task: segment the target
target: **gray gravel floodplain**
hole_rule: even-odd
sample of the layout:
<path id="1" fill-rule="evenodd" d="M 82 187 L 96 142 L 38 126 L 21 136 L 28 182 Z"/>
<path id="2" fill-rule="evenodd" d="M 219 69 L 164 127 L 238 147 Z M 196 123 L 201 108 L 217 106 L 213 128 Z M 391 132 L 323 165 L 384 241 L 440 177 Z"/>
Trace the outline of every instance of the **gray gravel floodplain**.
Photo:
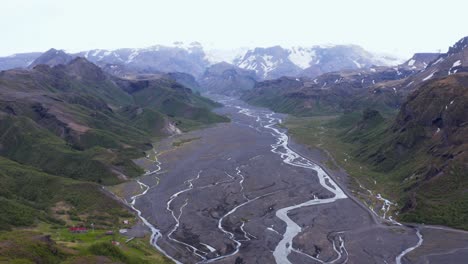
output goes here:
<path id="1" fill-rule="evenodd" d="M 286 229 L 286 224 L 275 215 L 279 209 L 303 203 L 310 200 L 331 198 L 335 195 L 321 185 L 314 170 L 289 165 L 284 162 L 284 157 L 272 152 L 272 146 L 279 137 L 265 127 L 269 121 L 263 117 L 271 111 L 246 105 L 239 100 L 221 98 L 226 106 L 217 111 L 231 118 L 232 122 L 164 139 L 155 147 L 158 163 L 151 162 L 142 158 L 136 162 L 150 171 L 162 167 L 157 173 L 142 176 L 139 180 L 150 187 L 146 194 L 137 199 L 135 205 L 149 222 L 160 230 L 162 236 L 157 243 L 169 255 L 182 263 L 212 262 L 217 263 L 275 263 L 274 252 Z M 416 245 L 419 239 L 414 228 L 405 226 L 392 225 L 381 220 L 356 199 L 352 197 L 347 189 L 347 175 L 343 171 L 333 172 L 327 171 L 330 176 L 349 197 L 331 203 L 306 206 L 289 211 L 288 216 L 302 229 L 292 240 L 291 251 L 287 257 L 289 263 L 395 263 L 397 256 L 406 249 Z M 468 236 L 466 232 L 449 229 L 438 229 L 420 226 L 421 233 L 424 239 L 422 245 L 404 256 L 401 263 L 468 263 Z M 319 164 L 326 159 L 324 153 L 290 142 L 291 148 L 310 160 Z M 173 142 L 183 142 L 184 139 L 192 140 L 175 147 Z M 243 109 L 249 109 L 248 115 L 239 111 Z M 135 183 L 128 183 L 129 188 L 134 188 Z M 283 116 L 274 114 L 278 119 Z"/>

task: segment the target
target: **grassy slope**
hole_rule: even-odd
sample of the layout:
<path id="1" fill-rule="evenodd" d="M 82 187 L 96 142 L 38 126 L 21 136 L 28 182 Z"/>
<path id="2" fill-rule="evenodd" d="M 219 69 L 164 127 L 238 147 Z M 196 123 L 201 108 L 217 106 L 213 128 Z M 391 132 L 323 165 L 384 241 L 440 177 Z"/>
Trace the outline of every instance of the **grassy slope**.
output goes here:
<path id="1" fill-rule="evenodd" d="M 5 233 L 0 233 L 0 263 L 71 263 L 75 264 L 82 263 L 118 263 L 137 264 L 154 263 L 158 264 L 171 263 L 171 261 L 163 256 L 156 253 L 147 242 L 147 238 L 136 239 L 126 242 L 126 238 L 120 235 L 106 235 L 104 230 L 97 230 L 82 234 L 72 234 L 66 229 L 43 225 L 37 230 L 18 230 Z M 117 241 L 121 245 L 115 246 L 110 241 Z"/>
<path id="2" fill-rule="evenodd" d="M 388 131 L 388 127 L 392 122 L 392 118 L 376 122 L 370 122 L 365 130 L 356 130 L 355 125 L 361 121 L 361 113 L 351 113 L 346 115 L 327 117 L 290 118 L 286 123 L 292 136 L 300 142 L 309 145 L 329 150 L 335 159 L 356 181 L 354 181 L 355 189 L 359 189 L 359 183 L 365 187 L 392 199 L 398 202 L 400 209 L 406 205 L 410 199 L 414 199 L 413 195 L 417 196 L 418 203 L 416 207 L 405 211 L 397 217 L 401 220 L 446 225 L 464 229 L 468 229 L 468 195 L 464 189 L 468 184 L 467 179 L 463 176 L 462 164 L 453 163 L 446 176 L 423 182 L 413 175 L 417 175 L 418 171 L 436 161 L 425 151 L 427 146 L 415 146 L 414 150 L 403 153 L 396 153 L 394 145 L 390 144 L 393 140 Z M 376 163 L 373 154 L 382 152 L 393 153 L 385 156 L 385 160 Z M 415 184 L 419 184 L 415 192 L 411 187 Z M 388 147 L 387 151 L 381 148 Z"/>
<path id="3" fill-rule="evenodd" d="M 104 231 L 110 229 L 118 230 L 121 218 L 130 219 L 134 217 L 118 203 L 103 193 L 100 186 L 83 180 L 95 180 L 97 176 L 105 183 L 115 183 L 115 176 L 107 174 L 103 164 L 108 160 L 108 152 L 103 149 L 92 149 L 84 151 L 74 150 L 62 140 L 51 133 L 37 127 L 28 118 L 20 118 L 21 120 L 12 120 L 0 123 L 9 129 L 7 133 L 3 133 L 2 147 L 7 150 L 15 150 L 11 156 L 41 167 L 43 171 L 0 157 L 0 179 L 2 186 L 0 193 L 0 229 L 0 262 L 17 263 L 60 263 L 64 262 L 77 263 L 87 263 L 97 261 L 96 256 L 106 255 L 111 260 L 127 263 L 170 263 L 153 250 L 146 239 L 137 239 L 120 248 L 108 244 L 110 238 L 101 236 Z M 65 226 L 83 225 L 89 227 L 90 223 L 94 223 L 97 231 L 93 238 L 82 242 L 86 234 L 78 234 L 72 238 L 65 236 L 68 232 Z M 46 173 L 45 171 L 60 171 L 64 176 L 77 177 L 79 181 Z M 52 243 L 44 242 L 44 234 L 55 234 L 59 230 L 62 235 L 52 237 Z M 17 230 L 16 227 L 35 226 L 39 223 L 42 228 L 33 228 L 33 232 Z M 124 244 L 125 237 L 117 235 L 114 239 Z M 77 244 L 69 245 L 68 243 L 77 239 L 81 241 Z M 25 134 L 15 129 L 27 129 Z M 20 150 L 25 143 L 27 151 Z M 55 242 L 63 245 L 55 246 Z M 62 168 L 61 163 L 67 164 Z M 95 168 L 102 168 L 96 172 Z M 14 245 L 21 245 L 20 249 Z"/>
<path id="4" fill-rule="evenodd" d="M 228 121 L 225 117 L 214 114 L 209 110 L 220 105 L 187 91 L 158 86 L 146 90 L 140 95 L 156 100 L 143 101 L 119 87 L 86 61 L 79 61 L 73 66 L 50 68 L 41 66 L 33 71 L 13 71 L 0 73 L 0 91 L 8 96 L 0 98 L 0 181 L 2 185 L 0 192 L 0 262 L 17 259 L 18 263 L 45 262 L 87 263 L 97 261 L 96 255 L 109 255 L 109 259 L 126 263 L 168 263 L 144 240 L 137 239 L 122 247 L 123 251 L 108 244 L 93 246 L 94 242 L 108 242 L 109 238 L 101 237 L 104 230 L 120 228 L 122 217 L 129 219 L 134 217 L 118 203 L 104 194 L 97 183 L 114 184 L 122 181 L 123 177 L 117 178 L 114 171 L 132 177 L 141 175 L 142 169 L 136 166 L 131 160 L 143 155 L 143 151 L 151 146 L 151 142 L 164 135 L 162 131 L 169 121 L 179 122 L 182 129 L 188 130 L 212 123 Z M 66 226 L 81 225 L 88 226 L 94 222 L 98 236 L 75 245 L 67 236 Z M 87 129 L 83 133 L 64 122 L 71 122 Z M 43 234 L 52 234 L 52 242 L 44 242 Z M 16 250 L 14 245 L 23 243 L 28 250 Z M 20 231 L 26 227 L 32 228 L 32 232 Z M 87 235 L 75 235 L 84 241 Z M 125 237 L 117 236 L 113 238 L 122 241 Z M 52 246 L 55 240 L 60 247 Z M 55 237 L 56 229 L 61 235 Z"/>
<path id="5" fill-rule="evenodd" d="M 0 154 L 22 163 L 31 165 L 53 174 L 110 184 L 120 181 L 114 175 L 113 171 L 117 171 L 131 178 L 139 175 L 143 172 L 130 161 L 135 158 L 142 155 L 142 151 L 150 147 L 151 140 L 163 136 L 162 130 L 170 120 L 178 125 L 183 130 L 190 130 L 209 124 L 229 121 L 224 117 L 214 114 L 210 110 L 219 105 L 208 99 L 194 94 L 188 89 L 170 80 L 132 81 L 126 80 L 114 81 L 93 64 L 83 60 L 78 60 L 66 66 L 61 65 L 53 68 L 42 66 L 33 71 L 9 71 L 0 74 L 0 91 L 15 99 L 0 99 L 0 109 L 8 109 L 10 115 L 0 115 Z M 139 86 L 136 93 L 127 93 L 122 84 Z M 85 128 L 85 132 L 76 131 L 69 123 L 74 123 Z"/>
<path id="6" fill-rule="evenodd" d="M 109 219 L 121 215 L 129 216 L 128 212 L 120 206 L 118 202 L 110 198 L 103 193 L 99 185 L 92 183 L 74 180 L 45 173 L 34 168 L 20 164 L 4 158 L 0 156 L 0 166 L 1 170 L 0 175 L 3 186 L 0 195 L 2 211 L 0 222 L 1 229 L 8 229 L 18 226 L 30 226 L 38 222 L 46 222 L 52 224 L 67 224 L 62 218 L 54 215 L 51 208 L 60 202 L 66 203 L 68 208 L 66 214 L 70 216 L 74 216 L 78 222 L 86 222 L 88 217 L 94 214 L 108 215 Z M 108 227 L 113 225 L 113 220 L 101 222 L 103 227 Z"/>
<path id="7" fill-rule="evenodd" d="M 378 110 L 383 113 L 391 114 L 395 112 L 403 99 L 402 95 L 391 91 L 384 90 L 373 93 L 369 93 L 366 88 L 357 88 L 353 87 L 353 83 L 333 84 L 328 89 L 323 89 L 316 87 L 304 87 L 293 81 L 288 81 L 286 78 L 273 81 L 266 81 L 262 83 L 257 87 L 244 93 L 241 98 L 245 101 L 251 104 L 264 107 L 268 107 L 276 112 L 292 114 L 296 116 L 318 116 L 340 114 L 351 111 L 360 111 L 370 107 Z"/>
<path id="8" fill-rule="evenodd" d="M 150 82 L 144 88 L 136 90 L 132 94 L 136 104 L 142 107 L 157 111 L 169 116 L 175 122 L 178 127 L 184 131 L 195 129 L 207 125 L 220 122 L 225 122 L 229 121 L 226 117 L 220 116 L 210 111 L 212 109 L 221 105 L 219 104 L 193 93 L 185 88 L 173 82 L 162 80 Z"/>

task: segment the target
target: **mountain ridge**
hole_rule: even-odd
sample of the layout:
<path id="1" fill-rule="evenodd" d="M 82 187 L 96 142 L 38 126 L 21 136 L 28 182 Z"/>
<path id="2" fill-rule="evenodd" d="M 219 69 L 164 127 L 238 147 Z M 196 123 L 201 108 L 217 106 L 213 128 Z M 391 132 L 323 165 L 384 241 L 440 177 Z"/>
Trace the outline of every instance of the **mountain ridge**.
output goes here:
<path id="1" fill-rule="evenodd" d="M 83 57 L 102 67 L 108 64 L 121 65 L 129 69 L 144 72 L 179 72 L 191 74 L 196 78 L 201 77 L 207 67 L 223 61 L 245 69 L 255 70 L 259 79 L 269 79 L 279 77 L 283 75 L 298 76 L 302 74 L 315 75 L 333 70 L 347 68 L 352 69 L 369 66 L 374 64 L 387 65 L 389 60 L 382 60 L 378 55 L 372 55 L 356 45 L 337 45 L 304 47 L 296 46 L 289 48 L 285 48 L 278 45 L 270 47 L 242 48 L 235 50 L 224 50 L 204 48 L 200 43 L 194 42 L 187 44 L 178 41 L 172 45 L 156 45 L 145 48 L 124 48 L 112 50 L 100 49 L 69 53 L 73 57 Z M 11 58 L 0 58 L 0 62 L 5 60 L 3 68 L 8 70 L 11 66 L 28 68 L 41 53 L 37 56 L 27 62 L 10 64 Z M 342 54 L 343 61 L 328 61 L 327 65 L 320 66 L 320 60 L 324 61 L 327 53 L 337 52 Z M 312 66 L 316 67 L 316 71 L 311 70 L 303 71 Z M 397 64 L 398 60 L 389 59 Z M 46 61 L 39 62 L 34 64 L 46 63 Z"/>

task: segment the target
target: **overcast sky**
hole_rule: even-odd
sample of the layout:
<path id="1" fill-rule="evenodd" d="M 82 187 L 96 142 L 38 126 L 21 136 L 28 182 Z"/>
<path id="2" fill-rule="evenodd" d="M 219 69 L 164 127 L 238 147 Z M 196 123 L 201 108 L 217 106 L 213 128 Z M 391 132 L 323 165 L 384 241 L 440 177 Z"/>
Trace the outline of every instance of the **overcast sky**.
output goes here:
<path id="1" fill-rule="evenodd" d="M 281 45 L 285 46 L 300 45 L 310 46 L 320 44 L 358 44 L 371 51 L 391 53 L 406 57 L 415 52 L 435 52 L 439 50 L 446 51 L 449 46 L 468 34 L 466 23 L 468 15 L 468 0 L 320 0 L 163 0 L 128 0 L 2 0 L 0 4 L 0 29 L 2 33 L 0 41 L 0 56 L 29 51 L 44 51 L 52 47 L 72 51 L 100 48 L 113 49 L 125 47 L 133 48 L 150 46 L 156 44 L 170 44 L 176 41 L 190 42 L 195 41 L 222 49 L 241 47 Z"/>

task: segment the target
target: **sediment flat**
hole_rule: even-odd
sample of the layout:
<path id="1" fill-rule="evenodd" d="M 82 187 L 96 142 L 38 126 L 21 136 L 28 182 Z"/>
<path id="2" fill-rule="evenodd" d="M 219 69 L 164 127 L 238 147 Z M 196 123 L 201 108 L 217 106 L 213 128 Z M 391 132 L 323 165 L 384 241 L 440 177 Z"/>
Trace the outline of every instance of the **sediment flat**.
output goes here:
<path id="1" fill-rule="evenodd" d="M 352 196 L 347 188 L 348 177 L 344 171 L 330 171 L 320 166 L 326 158 L 324 153 L 296 144 L 286 137 L 286 132 L 277 126 L 284 117 L 265 109 L 253 107 L 234 99 L 216 98 L 226 105 L 217 112 L 229 116 L 232 122 L 164 139 L 155 146 L 155 158 L 144 158 L 136 161 L 150 172 L 138 180 L 148 186 L 147 192 L 135 200 L 135 206 L 146 220 L 159 230 L 161 236 L 154 242 L 173 259 L 182 263 L 278 263 L 281 258 L 287 263 L 395 263 L 398 256 L 407 249 L 415 246 L 420 240 L 416 233 L 420 229 L 424 239 L 422 245 L 402 256 L 402 263 L 437 263 L 441 259 L 450 259 L 452 263 L 459 263 L 468 256 L 468 237 L 466 233 L 440 229 L 422 228 L 418 229 L 383 220 Z M 125 198 L 129 202 L 135 190 L 135 183 L 129 183 Z M 284 234 L 295 225 L 296 230 L 290 242 L 284 240 Z M 278 217 L 285 209 L 295 207 L 285 214 L 291 220 L 289 224 Z M 444 246 L 444 236 L 458 242 Z M 285 248 L 278 248 L 283 242 Z"/>

